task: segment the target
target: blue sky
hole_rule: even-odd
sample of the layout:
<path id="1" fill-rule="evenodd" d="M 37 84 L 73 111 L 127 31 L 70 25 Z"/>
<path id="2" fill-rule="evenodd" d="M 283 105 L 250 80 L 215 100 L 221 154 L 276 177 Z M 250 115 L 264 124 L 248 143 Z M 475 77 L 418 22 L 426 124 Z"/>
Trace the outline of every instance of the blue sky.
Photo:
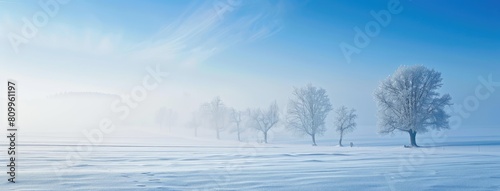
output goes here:
<path id="1" fill-rule="evenodd" d="M 75 0 L 60 5 L 56 15 L 50 18 L 47 25 L 38 28 L 38 33 L 15 53 L 9 40 L 11 33 L 20 34 L 24 18 L 31 19 L 34 14 L 44 10 L 36 1 L 0 0 L 0 57 L 2 78 L 16 78 L 25 82 L 31 99 L 64 91 L 101 91 L 119 94 L 127 92 L 144 74 L 144 68 L 149 65 L 160 64 L 172 73 L 171 83 L 163 85 L 157 97 L 171 97 L 163 104 L 173 108 L 196 108 L 198 104 L 219 94 L 227 104 L 241 109 L 256 106 L 264 106 L 276 99 L 284 109 L 293 86 L 302 86 L 310 82 L 329 91 L 334 107 L 341 105 L 356 108 L 359 113 L 359 125 L 372 127 L 366 131 L 375 132 L 376 108 L 372 95 L 379 82 L 402 65 L 421 64 L 441 72 L 444 79 L 443 93 L 451 93 L 454 103 L 461 104 L 480 84 L 478 77 L 492 75 L 494 81 L 500 81 L 500 2 L 494 0 L 470 1 L 430 1 L 410 0 L 392 1 L 388 0 L 372 1 L 353 0 L 267 1 L 244 1 L 238 5 L 230 5 L 231 1 L 171 0 L 167 1 L 97 0 Z M 370 43 L 357 54 L 353 54 L 349 63 L 338 46 L 344 42 L 352 45 L 356 34 L 354 27 L 364 29 L 367 23 L 375 20 L 369 11 L 379 12 L 388 9 L 388 4 L 398 2 L 402 12 L 392 15 L 388 26 L 380 28 L 379 34 L 370 38 Z M 479 126 L 495 129 L 500 122 L 495 116 L 500 104 L 500 90 L 496 90 L 463 124 L 468 127 Z M 191 99 L 190 105 L 176 105 L 175 97 L 182 97 L 186 95 Z M 221 13 L 216 5 L 226 5 L 230 8 Z M 40 82 L 48 85 L 40 87 Z"/>

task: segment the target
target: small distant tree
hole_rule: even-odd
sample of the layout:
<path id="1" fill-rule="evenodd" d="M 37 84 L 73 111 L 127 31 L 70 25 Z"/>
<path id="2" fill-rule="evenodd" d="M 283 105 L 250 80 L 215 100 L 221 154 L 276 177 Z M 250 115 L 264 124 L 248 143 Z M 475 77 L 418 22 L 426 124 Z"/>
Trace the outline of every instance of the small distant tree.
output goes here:
<path id="1" fill-rule="evenodd" d="M 165 125 L 166 119 L 165 115 L 166 116 L 167 111 L 166 107 L 162 107 L 157 111 L 155 120 L 158 125 L 159 125 L 160 129 L 162 129 Z"/>
<path id="2" fill-rule="evenodd" d="M 385 134 L 391 133 L 397 130 L 409 133 L 411 146 L 418 147 L 416 140 L 417 133 L 424 133 L 430 130 L 450 129 L 448 120 L 450 116 L 445 112 L 444 107 L 450 105 L 451 97 L 447 94 L 441 95 L 437 90 L 443 86 L 442 82 L 441 73 L 417 64 L 417 66 L 402 66 L 397 69 L 396 72 L 380 83 L 379 87 L 375 92 L 375 97 L 378 106 L 379 124 L 380 133 Z"/>
<path id="3" fill-rule="evenodd" d="M 156 122 L 159 124 L 160 128 L 165 128 L 169 131 L 170 131 L 172 127 L 176 124 L 177 120 L 177 114 L 174 110 L 170 109 L 168 109 L 165 107 L 161 107 L 158 111 L 156 115 Z"/>
<path id="4" fill-rule="evenodd" d="M 348 108 L 344 106 L 342 106 L 336 111 L 337 115 L 335 118 L 335 122 L 336 130 L 339 134 L 340 135 L 339 144 L 341 146 L 343 146 L 342 143 L 343 136 L 348 133 L 354 131 L 355 128 L 357 124 L 356 124 L 355 120 L 357 116 L 354 109 L 348 110 Z"/>
<path id="5" fill-rule="evenodd" d="M 201 125 L 202 122 L 198 112 L 193 112 L 190 120 L 187 125 L 189 125 L 187 126 L 194 129 L 194 136 L 197 137 L 198 135 L 198 129 Z"/>
<path id="6" fill-rule="evenodd" d="M 240 111 L 236 111 L 236 110 L 232 108 L 230 111 L 230 120 L 235 126 L 234 130 L 237 134 L 238 141 L 241 141 L 241 134 L 244 130 L 244 128 L 242 126 L 242 124 L 244 112 Z"/>
<path id="7" fill-rule="evenodd" d="M 265 110 L 257 109 L 250 112 L 250 115 L 253 123 L 252 124 L 253 128 L 262 133 L 264 137 L 264 143 L 268 143 L 268 131 L 278 123 L 280 119 L 279 114 L 279 109 L 277 104 L 276 101 L 271 104 L 267 110 Z"/>
<path id="8" fill-rule="evenodd" d="M 316 146 L 316 136 L 321 135 L 326 131 L 325 120 L 332 108 L 330 101 L 325 89 L 315 87 L 309 84 L 305 87 L 301 88 L 295 88 L 293 92 L 294 98 L 289 101 L 287 112 L 287 127 L 302 135 L 308 134 L 312 139 L 313 146 Z"/>
<path id="9" fill-rule="evenodd" d="M 202 105 L 202 109 L 206 115 L 208 115 L 211 127 L 215 130 L 217 139 L 220 139 L 220 132 L 224 129 L 226 121 L 226 108 L 223 103 L 221 99 L 217 96 L 209 103 Z"/>

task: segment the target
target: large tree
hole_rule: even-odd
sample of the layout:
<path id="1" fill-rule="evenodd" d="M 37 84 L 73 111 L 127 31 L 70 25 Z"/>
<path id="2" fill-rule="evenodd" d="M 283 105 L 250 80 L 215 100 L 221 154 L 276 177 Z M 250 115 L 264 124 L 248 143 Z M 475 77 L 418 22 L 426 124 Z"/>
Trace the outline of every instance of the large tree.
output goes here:
<path id="1" fill-rule="evenodd" d="M 267 110 L 265 110 L 257 109 L 250 112 L 252 123 L 253 128 L 262 133 L 264 137 L 264 143 L 268 143 L 268 131 L 278 123 L 280 119 L 279 114 L 279 109 L 277 104 L 276 101 L 271 104 Z"/>
<path id="2" fill-rule="evenodd" d="M 355 118 L 356 120 L 357 116 L 354 109 L 348 110 L 348 108 L 344 106 L 342 106 L 336 111 L 337 115 L 334 122 L 336 127 L 336 131 L 338 132 L 340 136 L 339 141 L 339 146 L 343 146 L 342 143 L 343 136 L 347 133 L 351 132 L 355 129 L 356 125 Z"/>
<path id="3" fill-rule="evenodd" d="M 307 135 L 311 136 L 312 142 L 315 147 L 316 145 L 316 135 L 322 135 L 326 130 L 325 124 L 325 120 L 328 114 L 332 110 L 332 106 L 325 90 L 324 89 L 315 87 L 309 84 L 305 87 L 301 88 L 295 88 L 293 92 L 294 98 L 289 101 L 287 112 L 287 127 L 297 132 L 302 135 Z"/>
<path id="4" fill-rule="evenodd" d="M 380 133 L 385 134 L 391 133 L 397 130 L 407 132 L 410 136 L 410 145 L 417 148 L 416 137 L 416 133 L 424 133 L 430 130 L 450 129 L 448 120 L 450 116 L 444 110 L 445 106 L 451 105 L 451 97 L 447 94 L 441 95 L 437 90 L 443 86 L 442 82 L 441 73 L 417 64 L 416 66 L 401 66 L 390 76 L 381 82 L 378 88 L 375 92 L 375 97 L 378 106 L 379 122 L 379 127 Z"/>

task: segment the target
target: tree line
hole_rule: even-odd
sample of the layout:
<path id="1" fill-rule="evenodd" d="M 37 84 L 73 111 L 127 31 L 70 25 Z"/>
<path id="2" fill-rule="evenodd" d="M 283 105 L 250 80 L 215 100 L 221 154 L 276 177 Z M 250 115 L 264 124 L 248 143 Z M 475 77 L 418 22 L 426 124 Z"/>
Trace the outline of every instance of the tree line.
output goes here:
<path id="1" fill-rule="evenodd" d="M 248 108 L 244 110 L 238 110 L 225 105 L 221 98 L 217 96 L 210 101 L 201 105 L 197 111 L 193 113 L 188 126 L 194 129 L 195 137 L 198 133 L 198 128 L 205 124 L 215 131 L 216 138 L 220 139 L 220 132 L 228 129 L 237 136 L 240 142 L 242 133 L 248 129 L 254 129 L 262 135 L 264 144 L 268 142 L 268 134 L 272 128 L 276 127 L 278 123 L 283 123 L 287 129 L 299 135 L 310 137 L 313 146 L 317 145 L 316 138 L 324 134 L 327 129 L 326 119 L 333 110 L 329 97 L 325 89 L 309 84 L 303 87 L 295 87 L 292 93 L 292 98 L 288 101 L 285 114 L 281 115 L 277 102 L 274 101 L 264 108 Z M 441 73 L 421 65 L 414 66 L 401 66 L 391 75 L 380 83 L 374 92 L 374 96 L 378 109 L 378 126 L 380 134 L 390 134 L 397 130 L 408 133 L 410 137 L 410 147 L 418 147 L 416 140 L 417 133 L 424 133 L 430 130 L 440 130 L 449 128 L 449 116 L 445 111 L 445 107 L 451 105 L 451 96 L 447 94 L 441 95 L 437 90 L 442 87 Z M 345 135 L 355 130 L 357 114 L 355 109 L 339 106 L 334 112 L 333 125 L 339 136 L 338 145 L 343 146 L 342 141 Z"/>
<path id="2" fill-rule="evenodd" d="M 289 100 L 287 107 L 286 114 L 280 115 L 280 108 L 275 100 L 265 108 L 248 108 L 245 110 L 239 110 L 226 106 L 218 95 L 210 101 L 201 105 L 198 111 L 194 112 L 188 125 L 194 129 L 195 136 L 197 136 L 198 128 L 205 122 L 209 127 L 215 131 L 216 138 L 220 140 L 220 135 L 221 131 L 229 129 L 236 135 L 239 141 L 242 141 L 241 135 L 245 130 L 250 129 L 258 131 L 263 137 L 263 143 L 268 143 L 268 135 L 271 129 L 276 127 L 278 123 L 282 122 L 288 130 L 292 131 L 300 135 L 306 135 L 311 137 L 312 145 L 317 146 L 316 137 L 324 134 L 326 127 L 325 121 L 329 113 L 333 110 L 332 105 L 325 89 L 313 86 L 309 83 L 306 87 L 294 88 L 293 94 L 293 98 Z M 347 133 L 353 131 L 356 126 L 355 118 L 357 117 L 354 109 L 349 110 L 344 105 L 338 109 L 335 123 L 336 129 L 340 135 L 339 145 L 342 145 L 342 137 Z"/>

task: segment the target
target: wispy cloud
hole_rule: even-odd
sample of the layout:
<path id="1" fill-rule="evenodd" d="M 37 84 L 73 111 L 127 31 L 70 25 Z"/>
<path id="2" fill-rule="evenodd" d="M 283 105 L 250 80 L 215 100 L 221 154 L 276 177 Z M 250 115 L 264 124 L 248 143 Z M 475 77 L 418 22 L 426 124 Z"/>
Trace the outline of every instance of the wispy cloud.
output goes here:
<path id="1" fill-rule="evenodd" d="M 133 60 L 137 60 L 139 64 L 149 61 L 166 62 L 176 65 L 185 66 L 196 66 L 213 55 L 221 52 L 232 46 L 241 43 L 249 43 L 270 37 L 282 29 L 284 17 L 291 2 L 287 1 L 242 1 L 237 4 L 232 4 L 228 1 L 219 0 L 202 2 L 198 1 L 193 2 L 172 22 L 162 24 L 166 25 L 153 35 L 143 37 L 144 41 L 132 42 L 128 39 L 126 30 L 110 33 L 109 29 L 104 29 L 72 23 L 51 22 L 49 26 L 39 31 L 38 35 L 27 44 L 25 48 L 38 51 L 42 50 L 47 53 L 54 52 L 60 53 L 69 51 L 73 53 L 85 55 L 107 55 L 114 54 L 123 57 L 128 57 Z M 3 46 L 8 46 L 8 32 L 17 31 L 23 27 L 20 18 L 13 21 L 10 14 L 2 14 L 1 19 L 0 37 L 4 40 Z M 0 3 L 14 3 L 14 1 L 5 0 Z M 101 27 L 106 25 L 98 25 Z M 1 47 L 7 49 L 9 47 Z"/>
<path id="2" fill-rule="evenodd" d="M 212 55 L 222 51 L 238 43 L 246 43 L 266 38 L 276 33 L 281 29 L 283 24 L 282 20 L 286 12 L 285 7 L 286 1 L 280 1 L 273 3 L 262 1 L 246 1 L 237 5 L 216 1 L 210 1 L 200 4 L 193 5 L 181 16 L 174 22 L 169 24 L 149 39 L 139 44 L 134 50 L 134 56 L 142 58 L 152 59 L 163 61 L 182 60 L 177 64 L 188 65 L 195 65 L 202 62 Z"/>
<path id="3" fill-rule="evenodd" d="M 250 43 L 267 38 L 279 32 L 283 26 L 283 21 L 290 3 L 286 1 L 243 1 L 237 5 L 232 5 L 225 1 L 193 1 L 173 22 L 165 23 L 163 27 L 151 36 L 145 36 L 143 41 L 135 42 L 128 38 L 126 28 L 122 31 L 114 31 L 109 28 L 99 28 L 107 25 L 102 22 L 94 26 L 90 23 L 81 24 L 77 23 L 64 23 L 60 21 L 53 21 L 25 46 L 19 55 L 7 53 L 9 51 L 1 51 L 0 58 L 5 63 L 16 63 L 17 66 L 10 66 L 9 72 L 25 73 L 20 67 L 34 67 L 45 71 L 31 72 L 34 78 L 48 78 L 61 81 L 51 83 L 53 88 L 45 88 L 44 96 L 54 94 L 64 90 L 73 91 L 94 91 L 106 89 L 105 84 L 98 84 L 104 87 L 86 88 L 76 88 L 80 87 L 87 87 L 84 83 L 90 80 L 119 79 L 123 85 L 130 81 L 133 70 L 155 63 L 161 63 L 166 66 L 196 67 L 210 57 L 238 44 Z M 0 37 L 6 42 L 8 32 L 18 30 L 22 27 L 17 16 L 14 20 L 7 14 L 2 14 L 1 18 Z M 102 74 L 94 73 L 92 79 L 79 79 L 86 75 L 80 71 L 83 65 L 90 67 L 102 66 L 98 71 L 121 71 L 114 74 L 107 74 L 104 78 Z M 7 42 L 0 45 L 1 50 L 10 50 Z M 72 79 L 72 85 L 61 83 L 69 78 Z M 127 73 L 129 78 L 123 79 L 117 75 Z M 229 6 L 223 10 L 221 5 Z M 117 92 L 112 88 L 112 90 L 103 92 Z M 52 69 L 61 70 L 54 73 Z M 18 75 L 18 79 L 22 81 L 22 77 Z"/>

